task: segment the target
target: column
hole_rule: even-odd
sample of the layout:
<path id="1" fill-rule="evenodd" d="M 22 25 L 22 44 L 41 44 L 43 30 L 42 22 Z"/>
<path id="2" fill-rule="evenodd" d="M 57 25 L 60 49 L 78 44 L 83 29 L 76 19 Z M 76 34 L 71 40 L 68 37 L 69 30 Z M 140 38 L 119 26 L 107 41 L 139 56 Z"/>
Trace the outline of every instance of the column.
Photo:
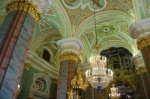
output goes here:
<path id="1" fill-rule="evenodd" d="M 131 25 L 130 30 L 131 37 L 134 39 L 137 39 L 137 46 L 138 48 L 141 52 L 143 56 L 144 60 L 145 63 L 148 70 L 149 72 L 150 70 L 150 18 L 146 18 L 148 19 L 144 19 L 134 23 Z"/>
<path id="2" fill-rule="evenodd" d="M 57 99 L 67 99 L 67 92 L 71 90 L 71 80 L 74 76 L 74 72 L 75 66 L 76 68 L 80 61 L 79 52 L 80 49 L 81 51 L 82 45 L 79 39 L 75 38 L 66 38 L 68 39 L 59 40 L 57 43 L 58 47 L 61 49 L 61 53 L 59 59 L 60 57 L 60 62 L 59 75 L 58 82 L 57 95 Z"/>
<path id="3" fill-rule="evenodd" d="M 1 27 L 0 28 L 0 69 L 0 99 L 12 99 L 15 91 L 16 90 L 15 87 L 19 81 L 18 80 L 18 76 L 22 74 L 24 63 L 26 56 L 33 33 L 32 31 L 34 27 L 36 22 L 38 22 L 41 18 L 41 14 L 38 10 L 38 6 L 37 6 L 26 0 L 11 0 L 13 1 L 9 3 L 6 8 L 6 12 L 8 13 Z"/>
<path id="4" fill-rule="evenodd" d="M 148 98 L 150 95 L 150 84 L 149 86 L 150 81 L 146 67 L 141 53 L 137 54 L 136 56 L 134 56 L 132 60 L 134 65 L 135 65 L 135 71 L 137 79 L 136 78 L 137 82 L 136 80 L 137 83 L 136 88 L 137 86 L 138 95 L 139 93 L 141 97 L 145 99 L 149 99 Z"/>

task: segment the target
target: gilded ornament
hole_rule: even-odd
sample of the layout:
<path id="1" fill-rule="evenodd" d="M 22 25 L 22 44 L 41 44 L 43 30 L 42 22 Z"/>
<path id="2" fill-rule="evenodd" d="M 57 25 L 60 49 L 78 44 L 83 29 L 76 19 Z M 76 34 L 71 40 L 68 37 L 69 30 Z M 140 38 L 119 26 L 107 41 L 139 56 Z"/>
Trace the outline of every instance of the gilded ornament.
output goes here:
<path id="1" fill-rule="evenodd" d="M 141 70 L 143 73 L 147 72 L 147 70 L 145 66 L 140 66 L 142 67 L 136 68 L 135 72 L 137 75 L 141 73 L 140 72 Z"/>
<path id="2" fill-rule="evenodd" d="M 150 44 L 150 34 L 144 37 L 139 39 L 137 42 L 138 49 L 141 50 L 145 47 L 149 46 Z"/>
<path id="3" fill-rule="evenodd" d="M 60 54 L 59 60 L 60 58 L 60 61 L 71 60 L 75 60 L 73 61 L 79 62 L 80 60 L 80 56 L 77 54 L 73 52 L 64 52 L 61 56 Z"/>
<path id="4" fill-rule="evenodd" d="M 30 70 L 31 66 L 31 64 L 29 63 L 25 63 L 25 68 L 28 72 Z"/>
<path id="5" fill-rule="evenodd" d="M 73 89 L 79 89 L 86 90 L 88 86 L 88 83 L 85 79 L 85 77 L 82 73 L 82 69 L 83 68 L 79 67 L 77 69 L 77 76 L 73 76 L 75 77 L 71 80 L 71 85 Z"/>
<path id="6" fill-rule="evenodd" d="M 41 21 L 42 15 L 38 10 L 38 6 L 33 4 L 32 2 L 26 1 L 13 1 L 7 5 L 6 10 L 7 13 L 12 11 L 15 10 L 22 10 L 30 14 L 35 20 L 37 23 L 40 19 Z"/>
<path id="7" fill-rule="evenodd" d="M 136 90 L 135 84 L 134 80 L 135 82 L 134 77 L 135 79 L 135 73 L 130 70 L 125 70 L 115 69 L 114 72 L 115 73 L 114 78 L 114 83 L 119 81 L 124 82 L 127 84 L 128 84 L 133 88 L 131 89 Z"/>
<path id="8" fill-rule="evenodd" d="M 74 90 L 72 88 L 68 93 L 67 91 L 68 97 L 68 99 L 73 99 L 73 95 L 76 94 L 72 91 Z"/>

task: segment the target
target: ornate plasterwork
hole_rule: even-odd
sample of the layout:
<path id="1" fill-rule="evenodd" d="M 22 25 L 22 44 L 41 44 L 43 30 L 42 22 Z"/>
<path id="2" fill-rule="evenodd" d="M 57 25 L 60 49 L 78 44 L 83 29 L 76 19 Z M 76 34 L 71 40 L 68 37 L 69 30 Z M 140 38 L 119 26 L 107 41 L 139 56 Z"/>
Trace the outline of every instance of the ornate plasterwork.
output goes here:
<path id="1" fill-rule="evenodd" d="M 139 50 L 143 50 L 142 49 L 149 46 L 150 44 L 150 32 L 148 35 L 142 38 L 138 39 L 137 44 Z"/>
<path id="2" fill-rule="evenodd" d="M 105 12 L 96 13 L 96 29 L 100 31 L 98 34 L 98 43 L 100 43 L 102 44 L 102 48 L 103 50 L 108 48 L 108 46 L 107 41 L 109 41 L 109 46 L 112 47 L 123 47 L 129 50 L 134 55 L 133 53 L 135 53 L 136 45 L 134 41 L 130 36 L 129 38 L 129 28 L 128 28 L 132 22 L 134 22 L 133 20 L 128 17 L 129 16 L 124 13 L 118 12 L 107 12 L 103 11 Z M 76 33 L 75 31 L 74 36 L 81 37 L 83 42 L 84 42 L 84 50 L 89 53 L 93 52 L 93 48 L 92 47 L 94 43 L 95 45 L 95 35 L 94 22 L 93 15 L 81 23 L 78 29 L 77 27 Z M 105 28 L 109 28 L 110 31 L 109 31 L 108 35 L 105 34 L 103 30 L 105 30 Z M 109 40 L 106 40 L 107 36 L 109 36 L 108 39 Z M 89 57 L 91 56 L 86 54 L 87 57 Z M 89 35 L 93 35 L 94 36 L 89 36 Z"/>
<path id="3" fill-rule="evenodd" d="M 132 62 L 134 63 L 135 67 L 136 68 L 145 66 L 145 65 L 142 54 L 140 53 L 138 54 L 132 58 Z"/>
<path id="4" fill-rule="evenodd" d="M 62 39 L 64 40 L 59 40 L 57 43 L 58 46 L 61 50 L 61 54 L 65 53 L 66 52 L 73 52 L 77 54 L 79 54 L 79 52 L 82 48 L 82 44 L 80 40 L 77 38 L 71 37 L 73 38 Z"/>
<path id="5" fill-rule="evenodd" d="M 38 5 L 38 6 L 41 11 L 46 9 L 50 6 L 51 2 L 51 0 L 27 0 L 32 2 L 37 5 Z"/>
<path id="6" fill-rule="evenodd" d="M 60 32 L 58 30 L 51 28 L 47 29 L 47 28 L 43 30 L 42 33 L 43 34 L 38 35 L 32 42 L 30 49 L 30 50 L 34 52 L 37 56 L 42 58 L 42 54 L 44 49 L 46 49 L 50 54 L 52 56 L 49 63 L 54 67 L 57 68 L 59 67 L 59 63 L 55 61 L 57 60 L 57 61 L 59 60 L 59 56 L 58 53 L 59 55 L 59 50 L 57 44 L 56 46 L 56 42 L 62 38 L 62 36 Z"/>
<path id="7" fill-rule="evenodd" d="M 83 5 L 81 6 L 79 6 L 75 7 L 73 5 L 74 2 L 70 2 L 68 1 L 70 0 L 66 0 L 70 3 L 69 4 L 73 6 L 73 7 L 69 8 L 65 5 L 64 6 L 71 20 L 70 21 L 73 26 L 73 27 L 77 28 L 80 24 L 82 22 L 90 16 L 93 15 L 93 11 L 91 10 L 90 9 L 90 8 L 85 6 L 84 10 L 82 7 L 83 6 L 85 5 L 81 3 Z M 134 19 L 135 21 L 135 14 L 133 9 L 132 0 L 128 1 L 129 0 L 107 0 L 106 3 L 105 7 L 106 6 L 103 10 L 102 8 L 102 11 L 119 11 L 127 14 L 128 16 L 129 17 Z M 82 1 L 78 0 L 81 2 L 87 2 L 85 3 L 89 4 L 93 1 L 90 0 L 90 2 L 87 0 L 80 0 Z M 100 7 L 98 8 L 96 8 L 95 11 L 98 12 L 102 12 L 97 9 L 101 9 L 101 7 Z M 103 0 L 99 0 L 100 2 Z M 77 2 L 75 0 L 76 4 Z"/>
<path id="8" fill-rule="evenodd" d="M 144 61 L 143 57 L 141 53 L 138 54 L 132 58 L 132 61 L 135 66 L 135 72 L 138 76 L 142 71 L 143 73 L 147 72 L 147 71 Z"/>
<path id="9" fill-rule="evenodd" d="M 95 39 L 95 36 L 93 32 L 89 32 L 87 31 L 84 33 L 86 37 L 87 37 L 90 44 L 92 44 Z"/>
<path id="10" fill-rule="evenodd" d="M 30 14 L 35 20 L 37 23 L 40 19 L 41 21 L 42 15 L 40 11 L 39 12 L 38 6 L 33 4 L 32 2 L 26 1 L 21 1 L 17 0 L 19 1 L 16 0 L 11 2 L 7 5 L 6 10 L 7 13 L 15 10 L 22 10 Z"/>
<path id="11" fill-rule="evenodd" d="M 62 2 L 64 5 L 66 7 L 70 9 L 75 9 L 79 7 L 81 7 L 81 9 L 85 9 L 83 8 L 87 7 L 91 10 L 94 10 L 93 3 L 93 1 L 89 0 L 75 0 L 75 2 L 71 2 L 68 0 L 62 0 Z M 105 8 L 106 4 L 106 0 L 95 0 L 95 2 L 99 3 L 99 6 L 101 7 L 97 7 L 97 9 L 95 10 L 99 11 Z"/>
<path id="12" fill-rule="evenodd" d="M 131 37 L 135 39 L 139 39 L 142 38 L 150 33 L 149 30 L 150 32 L 150 18 L 146 18 L 146 19 L 141 20 L 133 23 L 130 27 L 130 31 Z"/>
<path id="13" fill-rule="evenodd" d="M 36 55 L 36 54 L 30 51 L 28 53 L 28 58 L 27 62 L 31 64 L 32 67 L 39 71 L 45 71 L 49 74 L 47 75 L 53 78 L 57 78 L 59 73 L 58 68 L 59 68 L 59 64 L 57 64 L 57 68 L 52 65 L 41 58 Z M 55 59 L 55 61 L 59 63 L 59 61 Z"/>
<path id="14" fill-rule="evenodd" d="M 48 99 L 50 96 L 50 85 L 51 81 L 49 77 L 43 73 L 34 73 L 33 80 L 32 85 L 31 83 L 29 97 L 32 98 L 36 98 L 40 96 L 41 97 L 45 97 L 43 98 Z"/>
<path id="15" fill-rule="evenodd" d="M 117 28 L 112 24 L 103 24 L 100 26 L 99 27 L 96 32 L 98 32 L 96 33 L 100 36 L 104 36 L 105 34 L 105 36 L 110 35 L 115 35 L 113 34 L 117 33 Z"/>
<path id="16" fill-rule="evenodd" d="M 132 38 L 137 39 L 137 43 L 138 47 L 139 50 L 143 49 L 145 47 L 150 45 L 149 41 L 150 35 L 150 18 L 145 18 L 147 19 L 144 19 L 140 21 L 134 22 L 130 27 L 130 33 Z"/>

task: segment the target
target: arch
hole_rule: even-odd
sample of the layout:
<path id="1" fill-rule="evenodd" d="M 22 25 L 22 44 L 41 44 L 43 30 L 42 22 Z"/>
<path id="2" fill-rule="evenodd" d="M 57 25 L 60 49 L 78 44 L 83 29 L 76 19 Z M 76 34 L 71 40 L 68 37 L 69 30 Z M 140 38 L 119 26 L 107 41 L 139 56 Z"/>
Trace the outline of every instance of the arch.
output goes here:
<path id="1" fill-rule="evenodd" d="M 132 23 L 136 21 L 135 19 L 128 15 L 119 11 L 104 11 L 102 12 L 96 13 L 96 18 L 95 16 L 96 20 L 96 23 L 101 22 L 105 22 L 108 18 L 110 20 L 111 19 L 115 19 L 113 18 L 118 19 L 124 20 L 130 23 Z M 95 25 L 94 24 L 94 19 L 93 21 L 94 16 L 90 16 L 90 17 L 86 19 L 86 20 L 81 23 L 74 34 L 75 37 L 80 37 L 83 32 L 87 29 L 92 26 L 91 24 Z"/>
<path id="2" fill-rule="evenodd" d="M 71 37 L 72 31 L 71 32 L 71 27 L 70 23 L 69 18 L 63 6 L 62 7 L 62 3 L 61 5 L 60 2 L 56 0 L 52 0 L 52 5 L 51 6 L 54 11 L 55 11 L 59 18 L 62 24 L 62 29 L 59 30 L 63 30 L 61 32 L 64 38 Z"/>
<path id="3" fill-rule="evenodd" d="M 48 29 L 43 30 L 41 34 L 36 37 L 33 41 L 31 45 L 30 50 L 34 52 L 36 48 L 41 47 L 42 43 L 45 39 L 49 37 L 49 40 L 51 38 L 50 42 L 48 43 L 55 43 L 55 41 L 53 40 L 57 39 L 62 38 L 62 36 L 58 30 L 50 28 L 46 28 Z"/>

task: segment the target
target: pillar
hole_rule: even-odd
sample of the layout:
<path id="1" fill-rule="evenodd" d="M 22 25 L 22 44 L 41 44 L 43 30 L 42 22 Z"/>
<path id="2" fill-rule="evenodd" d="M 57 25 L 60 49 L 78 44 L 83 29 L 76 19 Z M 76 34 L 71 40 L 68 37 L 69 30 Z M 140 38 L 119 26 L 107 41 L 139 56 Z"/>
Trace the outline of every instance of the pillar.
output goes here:
<path id="1" fill-rule="evenodd" d="M 60 57 L 60 62 L 59 75 L 58 82 L 57 95 L 57 99 L 67 99 L 67 92 L 71 90 L 71 80 L 74 76 L 74 69 L 76 68 L 80 61 L 79 52 L 80 49 L 81 51 L 82 45 L 79 39 L 75 38 L 66 38 L 68 39 L 59 40 L 57 43 L 58 47 L 61 49 L 61 53 L 59 59 Z"/>
<path id="2" fill-rule="evenodd" d="M 35 25 L 35 23 L 41 19 L 41 15 L 39 11 L 38 10 L 38 6 L 37 6 L 26 0 L 13 0 L 7 5 L 6 10 L 7 14 L 8 13 L 1 27 L 0 28 L 0 99 L 12 99 L 13 97 L 13 95 L 16 89 L 15 89 L 18 82 L 18 76 L 22 74 L 24 63 L 26 56 L 33 33 L 33 31 L 32 31 Z"/>
<path id="3" fill-rule="evenodd" d="M 138 94 L 140 94 L 140 97 L 144 99 L 148 99 L 149 95 L 150 97 L 150 92 L 149 85 L 150 81 L 146 67 L 141 53 L 137 54 L 136 56 L 134 56 L 132 60 L 134 65 L 135 65 L 135 71 L 137 79 L 136 78 L 136 83 L 137 85 L 136 84 Z"/>
<path id="4" fill-rule="evenodd" d="M 144 76 L 145 81 L 147 82 L 146 85 L 146 89 L 148 89 L 147 91 L 149 97 L 150 95 L 150 84 L 149 80 L 150 82 L 150 76 L 149 78 L 150 72 L 150 18 L 146 18 L 148 19 L 145 19 L 138 21 L 134 23 L 130 26 L 130 31 L 131 37 L 137 40 L 137 43 L 136 41 L 138 49 L 141 51 L 144 61 L 145 65 L 147 69 L 147 73 L 146 76 Z"/>
<path id="5" fill-rule="evenodd" d="M 131 36 L 133 39 L 137 39 L 137 43 L 136 41 L 138 49 L 140 50 L 144 59 L 144 61 L 149 72 L 150 70 L 150 18 L 146 18 L 148 19 L 144 19 L 134 23 L 130 26 L 130 32 Z"/>

